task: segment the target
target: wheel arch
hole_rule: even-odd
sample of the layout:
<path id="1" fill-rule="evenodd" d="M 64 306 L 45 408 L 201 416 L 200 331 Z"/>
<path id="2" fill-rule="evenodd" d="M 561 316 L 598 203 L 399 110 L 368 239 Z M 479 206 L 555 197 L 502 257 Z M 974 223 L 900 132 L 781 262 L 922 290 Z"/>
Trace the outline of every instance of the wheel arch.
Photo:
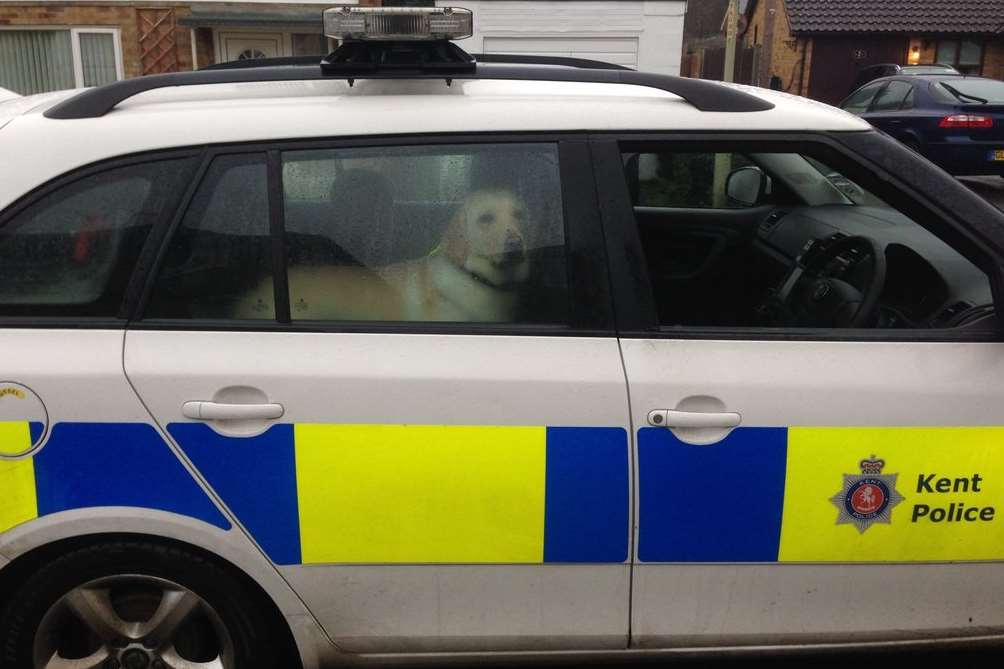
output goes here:
<path id="1" fill-rule="evenodd" d="M 56 556 L 93 544 L 111 541 L 140 540 L 181 548 L 197 554 L 233 573 L 268 609 L 268 614 L 273 620 L 285 654 L 300 661 L 294 669 L 315 669 L 321 665 L 321 658 L 326 657 L 325 646 L 335 649 L 305 606 L 267 560 L 237 531 L 224 532 L 207 525 L 199 531 L 179 531 L 177 516 L 170 523 L 146 517 L 144 529 L 119 517 L 113 530 L 104 520 L 112 519 L 88 517 L 83 523 L 79 511 L 56 514 L 67 518 L 48 517 L 27 523 L 0 537 L 0 554 L 10 562 L 0 561 L 0 609 L 7 605 L 7 594 L 31 573 Z M 241 539 L 246 543 L 242 549 L 233 545 Z M 188 519 L 183 519 L 181 525 L 192 524 Z"/>

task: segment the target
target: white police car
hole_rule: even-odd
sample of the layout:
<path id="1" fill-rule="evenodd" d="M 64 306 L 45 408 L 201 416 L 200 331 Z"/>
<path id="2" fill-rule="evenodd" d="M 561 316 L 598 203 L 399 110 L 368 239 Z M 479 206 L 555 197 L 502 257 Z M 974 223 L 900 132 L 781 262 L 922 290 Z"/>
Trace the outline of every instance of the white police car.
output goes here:
<path id="1" fill-rule="evenodd" d="M 970 641 L 1004 636 L 1004 347 L 994 303 L 1003 297 L 1004 216 L 930 164 L 851 115 L 780 93 L 630 71 L 588 61 L 469 56 L 445 40 L 470 31 L 464 10 L 329 10 L 328 32 L 347 41 L 322 64 L 232 68 L 151 77 L 0 103 L 0 665 L 6 668 L 266 668 L 481 655 L 525 660 L 568 651 L 623 657 L 666 652 Z"/>

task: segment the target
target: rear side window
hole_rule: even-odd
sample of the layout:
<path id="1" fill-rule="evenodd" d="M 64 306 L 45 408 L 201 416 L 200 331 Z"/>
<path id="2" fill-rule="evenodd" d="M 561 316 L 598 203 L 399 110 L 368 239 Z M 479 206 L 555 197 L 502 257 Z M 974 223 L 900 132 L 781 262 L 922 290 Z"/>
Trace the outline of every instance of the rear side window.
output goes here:
<path id="1" fill-rule="evenodd" d="M 867 110 L 875 96 L 884 85 L 884 81 L 863 87 L 854 93 L 843 103 L 842 108 L 846 111 L 853 113 L 863 113 Z"/>
<path id="2" fill-rule="evenodd" d="M 151 318 L 253 321 L 496 323 L 501 324 L 568 325 L 569 309 L 564 212 L 557 145 L 544 143 L 410 146 L 290 150 L 268 156 L 261 152 L 215 157 L 168 248 L 144 316 Z"/>
<path id="3" fill-rule="evenodd" d="M 188 208 L 167 252 L 147 312 L 148 316 L 158 318 L 230 318 L 252 286 L 259 286 L 260 292 L 254 303 L 243 308 L 240 317 L 249 320 L 271 320 L 275 318 L 272 278 L 266 160 L 264 152 L 220 156 L 214 159 Z"/>
<path id="4" fill-rule="evenodd" d="M 500 146 L 450 146 L 294 151 L 283 154 L 283 179 L 289 296 L 292 320 L 355 321 L 418 321 L 566 323 L 566 282 L 563 217 L 556 146 L 527 144 Z M 261 293 L 252 293 L 244 305 L 253 309 Z"/>
<path id="5" fill-rule="evenodd" d="M 912 93 L 913 88 L 909 83 L 898 81 L 893 81 L 876 97 L 871 110 L 877 112 L 898 110 L 902 107 L 908 96 Z"/>
<path id="6" fill-rule="evenodd" d="M 175 209 L 193 166 L 192 159 L 182 158 L 119 167 L 81 178 L 53 191 L 0 225 L 0 316 L 115 317 L 118 313 L 137 258 L 154 223 Z"/>

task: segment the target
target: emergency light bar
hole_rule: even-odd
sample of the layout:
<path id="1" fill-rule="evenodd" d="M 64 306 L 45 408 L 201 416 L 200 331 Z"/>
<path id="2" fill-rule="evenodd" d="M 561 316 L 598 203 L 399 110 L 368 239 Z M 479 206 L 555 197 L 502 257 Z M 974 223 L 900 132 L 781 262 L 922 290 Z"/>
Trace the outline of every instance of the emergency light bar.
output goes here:
<path id="1" fill-rule="evenodd" d="M 469 9 L 448 7 L 424 8 L 375 8 L 341 7 L 323 11 L 324 32 L 327 37 L 342 40 L 379 41 L 439 41 L 463 39 L 473 35 L 473 14 Z"/>

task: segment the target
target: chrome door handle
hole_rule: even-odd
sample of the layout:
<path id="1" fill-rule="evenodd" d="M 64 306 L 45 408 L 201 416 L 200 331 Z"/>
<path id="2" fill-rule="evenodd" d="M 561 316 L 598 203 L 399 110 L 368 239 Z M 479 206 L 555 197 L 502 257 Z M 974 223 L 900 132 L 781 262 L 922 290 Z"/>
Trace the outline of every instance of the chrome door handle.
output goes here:
<path id="1" fill-rule="evenodd" d="M 251 420 L 274 419 L 280 418 L 284 413 L 284 407 L 277 403 L 255 404 L 243 404 L 221 403 L 209 401 L 188 401 L 183 404 L 182 413 L 187 418 L 199 420 Z"/>
<path id="2" fill-rule="evenodd" d="M 647 417 L 650 425 L 658 427 L 677 428 L 730 428 L 737 427 L 741 422 L 741 414 L 729 412 L 716 413 L 712 412 L 696 412 L 669 410 L 652 410 Z"/>

